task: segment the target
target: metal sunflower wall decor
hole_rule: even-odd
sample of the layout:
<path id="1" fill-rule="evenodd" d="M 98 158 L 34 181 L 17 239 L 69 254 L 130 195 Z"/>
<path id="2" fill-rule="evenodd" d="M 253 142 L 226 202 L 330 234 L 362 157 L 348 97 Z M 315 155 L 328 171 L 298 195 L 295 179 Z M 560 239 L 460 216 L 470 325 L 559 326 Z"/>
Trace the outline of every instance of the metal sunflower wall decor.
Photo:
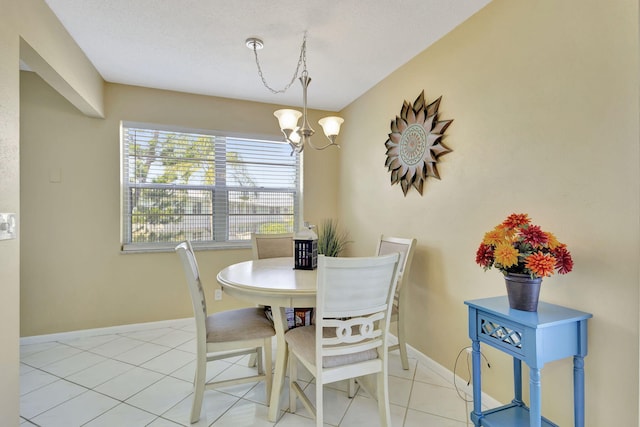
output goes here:
<path id="1" fill-rule="evenodd" d="M 438 156 L 452 151 L 443 145 L 441 140 L 445 131 L 453 120 L 438 121 L 438 109 L 442 96 L 427 106 L 423 90 L 411 106 L 410 102 L 404 101 L 400 115 L 391 121 L 391 132 L 388 139 L 385 143 L 387 158 L 385 164 L 391 172 L 391 185 L 399 183 L 405 196 L 412 186 L 422 195 L 424 182 L 429 175 L 440 180 L 436 165 Z"/>

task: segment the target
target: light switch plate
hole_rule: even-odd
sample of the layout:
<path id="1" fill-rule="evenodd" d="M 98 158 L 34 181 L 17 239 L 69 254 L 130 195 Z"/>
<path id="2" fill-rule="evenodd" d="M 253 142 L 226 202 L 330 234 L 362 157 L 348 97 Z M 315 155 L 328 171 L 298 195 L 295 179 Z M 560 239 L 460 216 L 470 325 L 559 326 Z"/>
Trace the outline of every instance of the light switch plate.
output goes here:
<path id="1" fill-rule="evenodd" d="M 16 239 L 17 235 L 16 224 L 16 213 L 0 213 L 0 240 Z"/>

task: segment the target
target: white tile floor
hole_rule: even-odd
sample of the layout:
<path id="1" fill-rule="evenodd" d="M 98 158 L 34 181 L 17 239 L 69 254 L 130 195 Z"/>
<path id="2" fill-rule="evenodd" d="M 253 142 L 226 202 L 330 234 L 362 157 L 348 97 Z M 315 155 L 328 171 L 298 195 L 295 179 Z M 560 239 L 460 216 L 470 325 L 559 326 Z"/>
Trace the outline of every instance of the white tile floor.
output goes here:
<path id="1" fill-rule="evenodd" d="M 20 404 L 21 426 L 65 427 L 82 426 L 92 427 L 189 426 L 195 354 L 194 321 L 186 319 L 165 323 L 154 328 L 142 326 L 137 330 L 30 344 L 21 345 L 21 395 Z M 392 426 L 417 427 L 462 427 L 470 425 L 467 419 L 472 406 L 459 397 L 452 382 L 427 367 L 420 357 L 410 357 L 410 371 L 402 370 L 397 351 L 390 354 L 390 374 L 389 378 Z M 281 404 L 281 414 L 276 424 L 268 422 L 264 383 L 253 383 L 205 391 L 201 421 L 193 426 L 271 426 L 284 427 L 315 426 L 314 422 L 300 403 L 295 414 L 288 412 L 288 390 L 285 382 Z M 331 426 L 350 427 L 379 425 L 376 402 L 361 390 L 352 400 L 347 397 L 345 383 L 325 387 L 325 424 Z M 218 376 L 222 377 L 243 375 L 248 369 L 246 357 L 229 362 L 219 361 L 208 364 L 208 377 Z M 309 386 L 310 397 L 314 395 L 314 388 Z"/>

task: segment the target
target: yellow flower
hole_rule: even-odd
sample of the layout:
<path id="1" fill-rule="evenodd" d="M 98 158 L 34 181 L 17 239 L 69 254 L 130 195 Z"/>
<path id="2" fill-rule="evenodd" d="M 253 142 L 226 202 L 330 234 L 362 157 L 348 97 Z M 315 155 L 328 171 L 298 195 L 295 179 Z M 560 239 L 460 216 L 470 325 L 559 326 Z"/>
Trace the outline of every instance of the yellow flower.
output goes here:
<path id="1" fill-rule="evenodd" d="M 495 258 L 495 262 L 505 268 L 518 264 L 518 251 L 511 245 L 507 243 L 500 243 L 496 248 L 494 252 Z"/>
<path id="2" fill-rule="evenodd" d="M 482 243 L 492 246 L 496 246 L 502 243 L 506 243 L 506 236 L 504 230 L 496 228 L 489 232 L 485 233 Z"/>
<path id="3" fill-rule="evenodd" d="M 549 232 L 544 232 L 547 236 L 548 242 L 547 241 L 548 248 L 553 250 L 554 249 L 562 245 L 553 234 Z"/>

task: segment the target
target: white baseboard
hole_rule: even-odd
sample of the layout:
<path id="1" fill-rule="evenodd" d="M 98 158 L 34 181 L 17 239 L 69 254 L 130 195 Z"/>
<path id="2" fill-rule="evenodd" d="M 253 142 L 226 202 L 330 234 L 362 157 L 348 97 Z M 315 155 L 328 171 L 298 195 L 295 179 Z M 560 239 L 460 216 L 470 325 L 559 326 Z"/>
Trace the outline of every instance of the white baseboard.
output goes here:
<path id="1" fill-rule="evenodd" d="M 112 334 L 129 332 L 141 330 L 175 326 L 176 323 L 181 322 L 189 323 L 187 322 L 194 322 L 193 318 L 186 318 L 184 319 L 178 319 L 132 324 L 122 325 L 100 328 L 81 330 L 50 334 L 24 337 L 20 337 L 20 345 L 25 345 L 56 341 L 64 341 L 82 338 L 89 336 Z"/>

